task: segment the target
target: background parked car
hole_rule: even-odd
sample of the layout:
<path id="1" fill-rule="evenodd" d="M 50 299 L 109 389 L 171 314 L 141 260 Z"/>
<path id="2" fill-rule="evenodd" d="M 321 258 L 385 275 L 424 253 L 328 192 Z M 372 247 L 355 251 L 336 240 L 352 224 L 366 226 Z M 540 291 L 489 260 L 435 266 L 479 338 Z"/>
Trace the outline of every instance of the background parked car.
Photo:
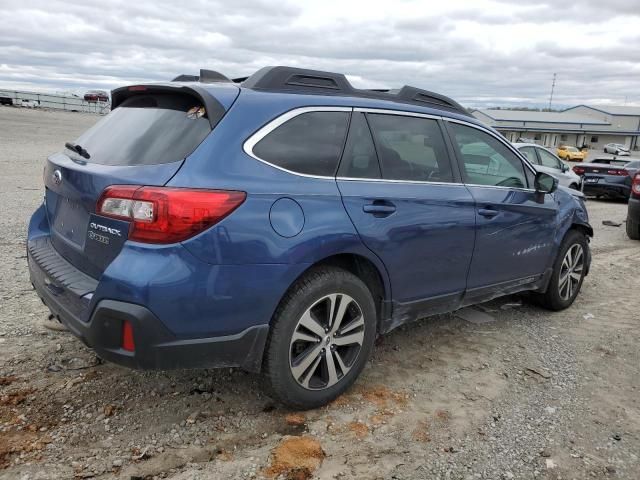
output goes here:
<path id="1" fill-rule="evenodd" d="M 88 102 L 109 102 L 109 97 L 107 92 L 100 90 L 92 90 L 84 93 L 84 100 Z"/>
<path id="2" fill-rule="evenodd" d="M 629 155 L 629 148 L 624 145 L 620 144 L 613 143 L 609 143 L 604 146 L 604 152 L 606 153 L 610 153 L 621 156 L 625 156 Z"/>
<path id="3" fill-rule="evenodd" d="M 640 170 L 640 159 L 625 159 L 597 158 L 592 162 L 584 163 L 573 167 L 573 171 L 583 177 L 583 192 L 587 195 L 594 195 L 597 197 L 605 196 L 611 198 L 621 198 L 625 199 L 629 198 L 633 176 Z"/>
<path id="4" fill-rule="evenodd" d="M 636 240 L 640 240 L 640 173 L 636 173 L 633 178 L 632 186 L 628 206 L 628 213 L 626 223 L 626 231 L 629 238 Z"/>
<path id="5" fill-rule="evenodd" d="M 572 170 L 569 166 L 550 151 L 536 144 L 528 143 L 514 143 L 514 145 L 533 165 L 535 169 L 549 174 L 558 179 L 560 185 L 578 190 L 580 190 L 582 182 L 582 178 Z"/>
<path id="6" fill-rule="evenodd" d="M 583 161 L 586 159 L 587 153 L 586 151 L 582 151 L 575 147 L 571 146 L 559 146 L 557 149 L 557 154 L 560 158 L 564 160 L 577 161 Z"/>

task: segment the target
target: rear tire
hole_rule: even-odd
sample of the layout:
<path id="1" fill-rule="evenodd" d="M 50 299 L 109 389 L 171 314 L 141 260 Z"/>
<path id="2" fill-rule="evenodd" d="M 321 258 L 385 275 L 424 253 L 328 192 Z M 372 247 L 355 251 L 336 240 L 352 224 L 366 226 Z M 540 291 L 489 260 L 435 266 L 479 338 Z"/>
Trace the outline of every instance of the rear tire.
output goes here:
<path id="1" fill-rule="evenodd" d="M 311 409 L 327 404 L 350 388 L 364 367 L 372 350 L 376 334 L 377 318 L 375 304 L 370 290 L 359 278 L 347 271 L 336 267 L 319 267 L 308 272 L 292 286 L 283 299 L 275 313 L 269 335 L 264 363 L 264 373 L 268 388 L 276 400 L 294 409 Z"/>
<path id="2" fill-rule="evenodd" d="M 626 225 L 626 231 L 629 238 L 633 240 L 640 240 L 640 223 L 634 221 L 628 217 L 627 216 Z"/>
<path id="3" fill-rule="evenodd" d="M 581 288 L 586 271 L 587 265 L 588 242 L 584 234 L 576 230 L 570 230 L 566 235 L 559 250 L 558 255 L 554 263 L 552 275 L 545 293 L 536 294 L 535 298 L 538 304 L 545 308 L 555 311 L 566 309 L 573 303 Z"/>

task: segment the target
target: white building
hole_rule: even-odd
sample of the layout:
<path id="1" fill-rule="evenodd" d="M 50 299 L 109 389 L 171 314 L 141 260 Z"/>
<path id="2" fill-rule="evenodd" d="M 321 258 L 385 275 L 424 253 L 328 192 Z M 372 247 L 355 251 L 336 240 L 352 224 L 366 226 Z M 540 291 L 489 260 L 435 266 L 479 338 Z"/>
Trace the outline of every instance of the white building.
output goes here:
<path id="1" fill-rule="evenodd" d="M 621 143 L 632 149 L 640 149 L 640 107 L 599 107 L 580 105 L 561 112 L 522 111 L 495 109 L 480 109 L 472 112 L 475 117 L 498 130 L 510 141 L 516 141 L 520 138 L 532 140 L 536 143 L 549 147 L 567 145 L 580 147 L 584 146 L 601 151 L 606 143 Z"/>

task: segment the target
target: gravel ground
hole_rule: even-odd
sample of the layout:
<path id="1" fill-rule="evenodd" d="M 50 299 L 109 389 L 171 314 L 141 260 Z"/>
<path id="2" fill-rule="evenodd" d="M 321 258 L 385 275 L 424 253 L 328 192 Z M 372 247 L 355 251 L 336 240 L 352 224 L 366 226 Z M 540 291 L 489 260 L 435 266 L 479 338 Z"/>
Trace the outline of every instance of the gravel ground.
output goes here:
<path id="1" fill-rule="evenodd" d="M 42 199 L 41 173 L 44 159 L 96 121 L 98 117 L 76 113 L 35 111 L 0 107 L 0 245 L 0 479 L 90 478 L 167 478 L 184 480 L 217 478 L 426 479 L 565 479 L 601 478 L 634 479 L 640 478 L 640 326 L 634 301 L 637 297 L 640 244 L 627 240 L 623 227 L 602 226 L 602 220 L 625 221 L 625 203 L 589 201 L 588 206 L 596 234 L 593 244 L 593 267 L 575 304 L 565 312 L 551 313 L 530 305 L 521 297 L 502 298 L 479 307 L 493 318 L 489 323 L 470 323 L 454 315 L 439 316 L 401 328 L 380 340 L 367 369 L 351 391 L 327 407 L 304 413 L 284 411 L 261 392 L 259 376 L 233 370 L 161 372 L 138 372 L 102 363 L 72 335 L 45 330 L 41 323 L 48 313 L 29 285 L 24 246 L 28 217 Z"/>

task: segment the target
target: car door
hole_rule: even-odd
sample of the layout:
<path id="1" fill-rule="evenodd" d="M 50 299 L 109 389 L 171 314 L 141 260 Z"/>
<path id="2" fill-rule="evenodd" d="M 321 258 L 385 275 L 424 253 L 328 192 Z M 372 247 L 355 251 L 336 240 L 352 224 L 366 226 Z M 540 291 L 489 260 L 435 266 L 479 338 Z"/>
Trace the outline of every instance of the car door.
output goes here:
<path id="1" fill-rule="evenodd" d="M 540 194 L 533 189 L 534 172 L 499 135 L 477 126 L 450 121 L 447 125 L 459 163 L 462 176 L 476 203 L 476 220 L 477 224 L 475 247 L 467 282 L 467 293 L 465 303 L 484 299 L 518 290 L 541 279 L 552 255 L 554 234 L 557 224 L 557 206 L 552 194 Z"/>
<path id="2" fill-rule="evenodd" d="M 466 286 L 466 279 L 474 245 L 475 229 L 474 201 L 470 193 L 461 182 L 456 163 L 450 159 L 441 126 L 437 119 L 393 112 L 380 113 L 357 108 L 352 117 L 349 133 L 337 178 L 344 205 L 364 244 L 382 260 L 390 278 L 396 318 L 405 319 L 427 312 L 432 313 L 451 310 L 458 306 Z"/>

